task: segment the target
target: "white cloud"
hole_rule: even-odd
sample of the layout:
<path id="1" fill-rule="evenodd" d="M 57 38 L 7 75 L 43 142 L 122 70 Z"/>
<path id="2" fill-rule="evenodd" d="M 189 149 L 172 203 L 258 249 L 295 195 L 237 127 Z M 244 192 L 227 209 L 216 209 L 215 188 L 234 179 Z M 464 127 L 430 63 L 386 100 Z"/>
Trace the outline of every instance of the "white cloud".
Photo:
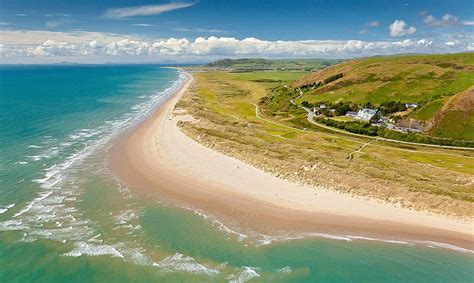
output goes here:
<path id="1" fill-rule="evenodd" d="M 64 13 L 52 13 L 48 14 L 44 14 L 45 17 L 72 17 L 72 15 Z"/>
<path id="2" fill-rule="evenodd" d="M 28 16 L 28 14 L 24 13 L 18 13 L 14 15 L 22 17 Z"/>
<path id="3" fill-rule="evenodd" d="M 145 40 L 127 36 L 112 33 L 92 32 L 78 30 L 70 32 L 52 31 L 17 30 L 7 29 L 0 29 L 0 43 L 7 45 L 38 45 L 48 40 L 60 41 L 78 44 L 94 40 L 105 42 L 117 41 L 126 38 L 140 40 Z"/>
<path id="4" fill-rule="evenodd" d="M 152 24 L 140 23 L 135 23 L 137 24 L 132 24 L 130 25 L 136 26 L 147 27 L 151 27 L 156 26 Z"/>
<path id="5" fill-rule="evenodd" d="M 474 21 L 463 21 L 463 23 L 462 21 L 463 25 L 470 26 L 474 26 Z"/>
<path id="6" fill-rule="evenodd" d="M 150 5 L 140 6 L 121 8 L 108 9 L 105 14 L 106 17 L 113 18 L 122 18 L 138 16 L 143 16 L 158 15 L 170 11 L 184 8 L 192 6 L 197 3 L 167 3 L 169 4 Z"/>
<path id="7" fill-rule="evenodd" d="M 377 27 L 381 24 L 380 23 L 379 21 L 374 21 L 367 23 L 366 26 L 371 27 Z"/>
<path id="8" fill-rule="evenodd" d="M 423 22 L 428 25 L 434 27 L 444 28 L 446 27 L 455 26 L 460 24 L 459 19 L 459 18 L 450 14 L 444 14 L 441 19 L 437 19 L 437 18 L 431 15 L 427 15 L 427 16 L 423 18 Z"/>
<path id="9" fill-rule="evenodd" d="M 424 10 L 421 11 L 417 14 L 421 17 L 425 17 L 424 16 L 428 15 L 428 12 Z"/>
<path id="10" fill-rule="evenodd" d="M 187 32 L 194 32 L 211 33 L 225 33 L 228 31 L 217 29 L 213 29 L 195 28 L 175 28 L 174 30 L 178 31 Z"/>
<path id="11" fill-rule="evenodd" d="M 67 19 L 59 19 L 57 20 L 47 21 L 45 25 L 47 29 L 55 29 L 66 24 L 74 22 L 73 20 Z"/>
<path id="12" fill-rule="evenodd" d="M 416 28 L 412 26 L 408 27 L 406 23 L 402 20 L 395 20 L 389 27 L 390 32 L 390 36 L 394 37 L 398 37 L 406 35 L 414 34 L 416 32 Z"/>
<path id="13" fill-rule="evenodd" d="M 378 55 L 385 55 L 412 52 L 423 53 L 446 52 L 459 52 L 469 50 L 473 45 L 470 39 L 461 39 L 445 40 L 437 42 L 428 39 L 393 41 L 330 40 L 299 40 L 285 41 L 281 40 L 271 41 L 254 38 L 239 39 L 231 37 L 199 37 L 193 40 L 172 38 L 155 40 L 146 38 L 126 37 L 116 34 L 107 34 L 88 32 L 79 32 L 69 33 L 59 32 L 0 30 L 5 36 L 0 39 L 0 62 L 21 62 L 25 63 L 61 61 L 65 60 L 73 62 L 107 62 L 116 61 L 139 62 L 167 60 L 192 61 L 226 57 L 265 57 L 294 58 L 298 57 L 345 58 Z"/>

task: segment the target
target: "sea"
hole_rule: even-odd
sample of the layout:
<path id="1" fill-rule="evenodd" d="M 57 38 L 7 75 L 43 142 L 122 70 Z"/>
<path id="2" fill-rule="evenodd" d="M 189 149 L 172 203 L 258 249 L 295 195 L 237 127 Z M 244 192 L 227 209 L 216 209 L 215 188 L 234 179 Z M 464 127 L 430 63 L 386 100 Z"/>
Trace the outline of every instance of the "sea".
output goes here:
<path id="1" fill-rule="evenodd" d="M 440 243 L 386 242 L 375 239 L 354 237 L 349 235 L 330 235 L 321 233 L 270 235 L 240 232 L 199 210 L 142 198 L 113 174 L 107 164 L 107 150 L 117 136 L 138 124 L 182 84 L 184 77 L 179 70 L 159 65 L 75 65 L 7 66 L 0 66 L 0 282 L 474 282 L 474 254 L 470 251 Z"/>

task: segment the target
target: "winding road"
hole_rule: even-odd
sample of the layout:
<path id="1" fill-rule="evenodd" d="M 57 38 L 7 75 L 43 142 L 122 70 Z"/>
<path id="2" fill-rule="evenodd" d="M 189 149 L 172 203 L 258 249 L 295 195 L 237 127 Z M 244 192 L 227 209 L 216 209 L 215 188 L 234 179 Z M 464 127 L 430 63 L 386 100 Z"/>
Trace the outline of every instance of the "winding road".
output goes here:
<path id="1" fill-rule="evenodd" d="M 449 146 L 420 143 L 402 141 L 398 140 L 390 139 L 379 137 L 375 137 L 364 135 L 349 132 L 339 129 L 331 127 L 318 123 L 314 119 L 314 112 L 310 109 L 296 103 L 295 100 L 301 97 L 304 93 L 298 88 L 299 93 L 300 93 L 297 97 L 290 100 L 290 103 L 305 110 L 307 113 L 307 121 L 315 125 L 335 132 L 339 132 L 348 135 L 356 136 L 361 137 L 368 138 L 381 141 L 391 142 L 403 144 L 421 146 L 437 148 L 466 150 L 474 151 L 474 148 L 468 147 Z M 285 88 L 292 89 L 286 85 L 285 85 Z"/>

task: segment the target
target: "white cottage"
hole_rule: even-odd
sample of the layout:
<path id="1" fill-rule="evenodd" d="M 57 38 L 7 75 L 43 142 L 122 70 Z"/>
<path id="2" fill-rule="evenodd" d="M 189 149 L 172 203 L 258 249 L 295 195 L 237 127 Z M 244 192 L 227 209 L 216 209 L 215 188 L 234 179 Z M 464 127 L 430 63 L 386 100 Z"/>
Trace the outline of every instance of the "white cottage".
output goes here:
<path id="1" fill-rule="evenodd" d="M 377 109 L 361 108 L 357 113 L 357 118 L 364 120 L 369 120 L 380 111 Z"/>

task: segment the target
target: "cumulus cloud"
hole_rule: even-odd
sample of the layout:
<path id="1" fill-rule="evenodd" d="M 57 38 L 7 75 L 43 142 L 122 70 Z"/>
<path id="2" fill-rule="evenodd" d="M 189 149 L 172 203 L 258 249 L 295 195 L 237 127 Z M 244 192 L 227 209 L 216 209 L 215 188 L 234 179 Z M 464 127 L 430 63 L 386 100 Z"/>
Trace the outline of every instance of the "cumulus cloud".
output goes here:
<path id="1" fill-rule="evenodd" d="M 439 19 L 431 15 L 427 15 L 427 16 L 423 18 L 423 22 L 429 26 L 434 27 L 442 28 L 459 25 L 460 23 L 459 18 L 450 14 L 445 14 Z"/>
<path id="2" fill-rule="evenodd" d="M 390 36 L 394 37 L 398 37 L 408 35 L 413 34 L 416 32 L 416 28 L 412 26 L 408 27 L 408 25 L 402 20 L 395 20 L 389 27 L 390 32 Z"/>
<path id="3" fill-rule="evenodd" d="M 0 40 L 0 61 L 7 62 L 20 62 L 53 61 L 55 57 L 57 62 L 66 58 L 70 61 L 79 61 L 73 58 L 83 58 L 82 62 L 87 61 L 99 62 L 98 57 L 104 62 L 124 60 L 132 61 L 139 57 L 141 62 L 149 60 L 175 60 L 186 61 L 207 60 L 211 58 L 232 57 L 254 57 L 299 58 L 310 57 L 333 58 L 345 58 L 378 55 L 385 55 L 412 52 L 424 53 L 443 52 L 457 52 L 469 50 L 472 41 L 459 39 L 445 40 L 438 42 L 426 39 L 407 39 L 399 41 L 326 40 L 295 40 L 287 41 L 279 40 L 273 41 L 258 39 L 253 37 L 241 39 L 230 37 L 199 37 L 193 40 L 182 38 L 174 38 L 153 40 L 144 38 L 123 37 L 119 35 L 81 32 L 74 33 L 19 31 L 15 34 L 10 30 L 0 30 L 2 34 L 7 31 L 7 37 L 8 41 Z M 20 43 L 11 40 L 15 39 L 24 38 Z M 25 41 L 25 39 L 34 40 L 31 42 Z M 38 43 L 38 39 L 44 39 Z"/>
<path id="4" fill-rule="evenodd" d="M 463 21 L 463 25 L 470 26 L 474 26 L 474 21 Z"/>
<path id="5" fill-rule="evenodd" d="M 154 5 L 137 6 L 133 7 L 119 8 L 108 9 L 105 14 L 106 17 L 111 18 L 122 18 L 138 16 L 144 16 L 157 15 L 174 10 L 180 9 L 192 6 L 197 3 L 186 3 L 173 3 Z"/>

